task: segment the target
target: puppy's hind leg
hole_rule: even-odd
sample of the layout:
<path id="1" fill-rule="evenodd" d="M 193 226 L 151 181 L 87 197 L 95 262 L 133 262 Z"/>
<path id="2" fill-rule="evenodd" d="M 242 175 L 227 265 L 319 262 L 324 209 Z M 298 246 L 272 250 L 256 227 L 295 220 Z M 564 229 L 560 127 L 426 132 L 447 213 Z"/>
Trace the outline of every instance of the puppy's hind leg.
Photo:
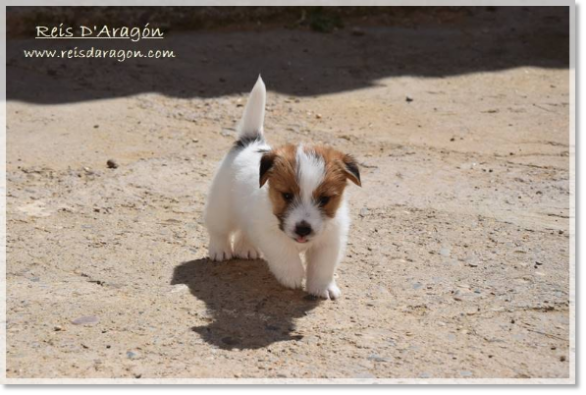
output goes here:
<path id="1" fill-rule="evenodd" d="M 210 237 L 209 246 L 209 258 L 216 261 L 228 260 L 232 258 L 231 234 L 233 233 L 234 228 L 232 212 L 229 201 L 226 197 L 229 192 L 226 183 L 222 181 L 221 176 L 214 180 L 208 199 L 205 210 L 204 221 Z"/>

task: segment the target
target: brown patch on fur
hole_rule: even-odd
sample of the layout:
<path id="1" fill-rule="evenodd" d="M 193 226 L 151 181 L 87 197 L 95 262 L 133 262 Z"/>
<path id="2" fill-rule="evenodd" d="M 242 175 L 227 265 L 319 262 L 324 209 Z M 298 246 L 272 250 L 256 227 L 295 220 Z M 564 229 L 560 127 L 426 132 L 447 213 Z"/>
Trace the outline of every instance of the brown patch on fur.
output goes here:
<path id="1" fill-rule="evenodd" d="M 279 219 L 281 227 L 286 212 L 291 202 L 299 196 L 300 190 L 297 180 L 296 158 L 297 146 L 289 144 L 264 154 L 261 161 L 260 184 L 261 188 L 268 180 L 269 186 L 269 197 L 273 206 L 273 213 Z M 361 185 L 359 172 L 356 162 L 352 156 L 344 154 L 330 147 L 322 146 L 304 147 L 305 152 L 314 154 L 323 158 L 325 165 L 325 173 L 324 180 L 313 193 L 313 198 L 317 205 L 323 197 L 330 198 L 328 202 L 320 207 L 324 214 L 331 218 L 335 217 L 336 212 L 340 205 L 348 179 L 360 186 Z M 287 193 L 293 197 L 289 202 L 282 196 Z"/>
<path id="2" fill-rule="evenodd" d="M 269 197 L 273 206 L 273 213 L 279 220 L 281 224 L 284 219 L 284 215 L 291 202 L 299 195 L 300 191 L 296 178 L 296 145 L 288 144 L 263 155 L 263 159 L 266 157 L 273 161 L 269 170 L 263 176 L 269 183 Z M 292 194 L 293 198 L 291 201 L 286 201 L 282 195 L 286 193 Z M 261 177 L 261 186 L 264 184 Z"/>
<path id="3" fill-rule="evenodd" d="M 313 198 L 315 202 L 319 202 L 324 197 L 328 197 L 329 201 L 320 208 L 325 215 L 331 218 L 335 217 L 337 209 L 339 208 L 348 178 L 359 185 L 361 180 L 348 171 L 346 163 L 353 159 L 348 155 L 346 155 L 330 147 L 320 146 L 309 148 L 324 159 L 325 165 L 325 174 L 323 182 L 320 185 L 313 193 Z"/>

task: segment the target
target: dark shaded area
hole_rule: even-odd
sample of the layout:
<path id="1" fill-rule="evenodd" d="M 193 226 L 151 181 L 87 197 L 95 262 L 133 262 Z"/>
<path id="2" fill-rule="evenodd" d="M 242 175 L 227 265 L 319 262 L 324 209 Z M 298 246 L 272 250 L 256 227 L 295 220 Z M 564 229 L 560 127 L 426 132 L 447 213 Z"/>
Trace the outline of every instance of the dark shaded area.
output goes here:
<path id="1" fill-rule="evenodd" d="M 319 33 L 307 28 L 294 29 L 278 26 L 254 29 L 177 32 L 171 30 L 164 40 L 145 40 L 135 43 L 124 40 L 52 40 L 8 39 L 7 44 L 7 99 L 48 104 L 66 103 L 126 96 L 149 92 L 157 92 L 173 98 L 214 97 L 249 91 L 258 74 L 262 73 L 268 89 L 291 95 L 302 96 L 320 95 L 363 88 L 377 84 L 377 80 L 388 77 L 414 76 L 419 77 L 444 77 L 469 73 L 489 72 L 524 66 L 551 68 L 569 68 L 569 7 L 457 7 L 456 11 L 448 12 L 452 7 L 439 7 L 454 18 L 431 18 L 439 13 L 436 6 L 432 12 L 409 15 L 409 24 L 391 22 L 383 24 L 380 20 L 343 18 L 343 28 L 334 28 L 331 33 Z M 177 57 L 169 59 L 128 59 L 123 62 L 113 59 L 58 59 L 24 58 L 23 49 L 87 49 L 93 46 L 102 49 L 172 50 Z"/>
<path id="2" fill-rule="evenodd" d="M 276 342 L 301 340 L 303 336 L 294 334 L 294 319 L 302 317 L 321 302 L 308 298 L 306 293 L 300 290 L 289 290 L 280 285 L 274 278 L 262 260 L 234 260 L 214 263 L 207 258 L 183 263 L 175 268 L 171 284 L 186 284 L 191 292 L 196 298 L 205 302 L 209 314 L 205 317 L 211 321 L 209 325 L 192 327 L 192 331 L 196 332 L 207 342 L 223 349 L 255 349 L 265 347 Z"/>
<path id="3" fill-rule="evenodd" d="M 495 12 L 499 7 L 463 7 L 459 6 L 413 7 L 388 6 L 384 7 L 344 6 L 223 6 L 155 6 L 95 6 L 91 7 L 77 6 L 46 6 L 24 7 L 14 6 L 8 8 L 7 33 L 10 38 L 30 35 L 38 25 L 69 26 L 82 25 L 135 26 L 143 26 L 148 23 L 152 26 L 157 26 L 167 31 L 225 29 L 257 29 L 261 27 L 284 27 L 298 29 L 309 29 L 321 32 L 329 32 L 342 28 L 347 24 L 370 24 L 402 26 L 424 23 L 451 23 L 470 16 L 479 11 Z"/>

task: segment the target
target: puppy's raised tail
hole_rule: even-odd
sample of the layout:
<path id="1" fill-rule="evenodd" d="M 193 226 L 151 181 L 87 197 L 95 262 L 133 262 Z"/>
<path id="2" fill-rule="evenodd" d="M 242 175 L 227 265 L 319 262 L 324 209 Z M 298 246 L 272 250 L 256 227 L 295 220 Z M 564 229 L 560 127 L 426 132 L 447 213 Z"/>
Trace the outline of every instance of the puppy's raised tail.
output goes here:
<path id="1" fill-rule="evenodd" d="M 245 146 L 254 141 L 261 141 L 264 139 L 263 128 L 265 111 L 266 95 L 266 88 L 260 74 L 249 96 L 244 111 L 244 113 L 237 127 L 238 135 L 237 146 Z"/>

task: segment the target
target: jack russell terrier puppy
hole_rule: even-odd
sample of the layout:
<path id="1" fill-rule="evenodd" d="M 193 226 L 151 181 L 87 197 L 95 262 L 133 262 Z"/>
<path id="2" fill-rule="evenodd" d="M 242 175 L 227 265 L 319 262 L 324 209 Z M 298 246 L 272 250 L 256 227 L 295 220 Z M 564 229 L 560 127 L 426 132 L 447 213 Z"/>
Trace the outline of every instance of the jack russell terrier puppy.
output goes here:
<path id="1" fill-rule="evenodd" d="M 260 76 L 251 92 L 238 127 L 238 140 L 221 162 L 213 180 L 207 200 L 204 217 L 209 236 L 209 258 L 219 261 L 236 257 L 244 259 L 256 259 L 262 257 L 266 260 L 271 271 L 280 283 L 289 288 L 300 288 L 307 272 L 306 289 L 310 294 L 327 299 L 336 299 L 341 293 L 334 279 L 334 272 L 344 254 L 350 222 L 344 191 L 348 180 L 360 186 L 360 175 L 356 160 L 351 156 L 322 145 L 310 146 L 288 144 L 278 148 L 272 148 L 265 142 L 263 130 L 266 96 L 266 88 Z M 306 263 L 307 271 L 303 265 L 302 255 Z"/>

